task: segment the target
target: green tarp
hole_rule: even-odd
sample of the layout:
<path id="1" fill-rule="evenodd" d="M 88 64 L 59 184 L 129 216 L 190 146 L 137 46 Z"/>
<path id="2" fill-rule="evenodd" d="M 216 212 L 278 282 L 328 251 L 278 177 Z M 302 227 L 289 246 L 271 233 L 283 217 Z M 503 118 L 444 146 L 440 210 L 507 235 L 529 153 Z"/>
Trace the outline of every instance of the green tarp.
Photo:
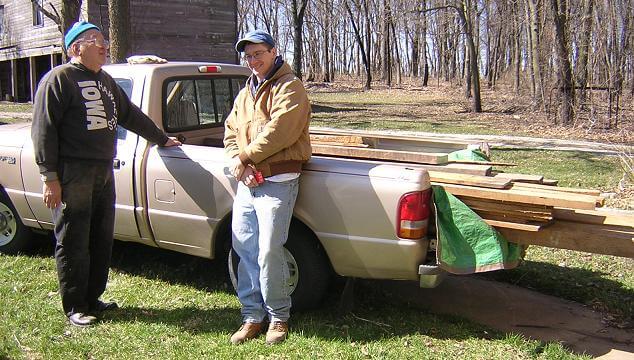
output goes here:
<path id="1" fill-rule="evenodd" d="M 487 162 L 491 160 L 485 153 L 478 149 L 462 149 L 464 150 L 459 150 L 452 152 L 448 154 L 448 161 L 472 161 Z"/>
<path id="2" fill-rule="evenodd" d="M 440 267 L 448 272 L 456 274 L 468 274 L 487 271 L 513 268 L 517 266 L 523 257 L 523 246 L 508 242 L 493 228 L 484 222 L 476 213 L 450 193 L 446 192 L 443 187 L 433 185 L 434 201 L 436 207 L 437 243 L 437 260 Z"/>

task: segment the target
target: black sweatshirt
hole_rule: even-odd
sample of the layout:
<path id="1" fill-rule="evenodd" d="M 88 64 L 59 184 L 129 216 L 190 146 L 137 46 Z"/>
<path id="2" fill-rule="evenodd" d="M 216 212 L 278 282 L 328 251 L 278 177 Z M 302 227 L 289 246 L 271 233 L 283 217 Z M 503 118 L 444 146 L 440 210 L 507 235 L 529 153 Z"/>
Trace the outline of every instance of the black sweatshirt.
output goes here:
<path id="1" fill-rule="evenodd" d="M 39 85 L 35 97 L 31 135 L 33 140 L 36 162 L 46 180 L 57 180 L 58 161 L 62 158 L 105 161 L 112 161 L 116 153 L 116 144 L 117 126 L 120 125 L 142 136 L 151 142 L 162 145 L 168 140 L 166 135 L 136 106 L 132 103 L 110 75 L 101 70 L 96 73 L 79 64 L 69 63 L 54 68 L 44 76 Z"/>

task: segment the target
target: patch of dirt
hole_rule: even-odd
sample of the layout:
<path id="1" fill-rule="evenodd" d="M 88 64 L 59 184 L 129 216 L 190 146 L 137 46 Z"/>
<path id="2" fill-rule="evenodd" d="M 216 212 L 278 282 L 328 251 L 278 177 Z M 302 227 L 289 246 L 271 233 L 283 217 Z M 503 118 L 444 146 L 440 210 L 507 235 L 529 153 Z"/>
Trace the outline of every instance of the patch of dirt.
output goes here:
<path id="1" fill-rule="evenodd" d="M 420 289 L 415 282 L 393 281 L 381 281 L 377 286 L 392 294 L 391 298 L 414 307 L 418 307 L 436 313 L 456 315 L 507 333 L 522 334 L 526 337 L 548 342 L 559 342 L 576 353 L 611 359 L 634 359 L 634 330 L 611 326 L 610 322 L 601 313 L 583 305 L 508 284 L 485 280 L 476 276 L 450 276 L 435 289 Z"/>

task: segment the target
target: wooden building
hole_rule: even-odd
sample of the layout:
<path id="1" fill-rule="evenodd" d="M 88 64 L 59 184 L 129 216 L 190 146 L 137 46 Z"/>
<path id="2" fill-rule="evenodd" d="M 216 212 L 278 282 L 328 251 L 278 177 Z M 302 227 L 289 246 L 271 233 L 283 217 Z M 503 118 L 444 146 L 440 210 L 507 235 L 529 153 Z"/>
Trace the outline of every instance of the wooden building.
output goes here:
<path id="1" fill-rule="evenodd" d="M 198 60 L 236 63 L 238 58 L 233 46 L 237 37 L 237 5 L 235 0 L 174 0 L 166 1 L 130 0 L 130 54 L 152 54 L 171 60 Z M 0 0 L 0 100 L 6 100 L 22 102 L 32 101 L 37 84 L 44 74 L 62 61 L 62 35 L 53 21 L 45 16 L 30 0 Z M 89 21 L 101 27 L 105 37 L 108 38 L 108 11 L 107 0 L 83 0 L 80 19 Z M 52 10 L 51 4 L 60 12 L 62 0 L 37 0 L 47 10 Z"/>

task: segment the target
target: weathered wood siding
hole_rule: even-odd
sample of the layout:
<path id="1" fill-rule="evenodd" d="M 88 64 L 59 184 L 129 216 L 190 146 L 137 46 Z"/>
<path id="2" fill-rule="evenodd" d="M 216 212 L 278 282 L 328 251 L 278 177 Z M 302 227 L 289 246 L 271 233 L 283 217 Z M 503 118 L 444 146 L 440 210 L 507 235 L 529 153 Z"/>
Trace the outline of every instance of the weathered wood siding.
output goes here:
<path id="1" fill-rule="evenodd" d="M 42 26 L 33 26 L 33 17 L 32 4 L 30 0 L 0 0 L 0 5 L 4 5 L 4 16 L 2 34 L 0 38 L 0 61 L 26 57 L 44 55 L 61 52 L 61 35 L 53 21 L 45 16 L 44 17 Z M 45 4 L 52 3 L 58 10 L 61 5 L 61 0 L 44 0 Z"/>
<path id="2" fill-rule="evenodd" d="M 234 47 L 237 35 L 236 12 L 236 2 L 231 0 L 176 0 L 159 2 L 148 0 L 131 0 L 130 4 L 131 22 L 131 35 L 130 54 L 150 54 L 159 56 L 172 61 L 181 60 L 193 60 L 227 62 L 234 63 L 238 60 Z M 102 27 L 106 35 L 108 31 L 107 0 L 90 1 L 88 8 L 88 15 L 94 22 Z"/>
<path id="3" fill-rule="evenodd" d="M 130 8 L 131 16 L 131 54 L 154 54 L 170 60 L 209 60 L 234 63 L 238 60 L 233 47 L 237 37 L 236 12 L 236 2 L 232 0 L 175 0 L 167 1 L 131 0 Z M 53 21 L 44 15 L 43 26 L 34 26 L 31 0 L 0 0 L 0 5 L 4 5 L 4 17 L 3 32 L 0 38 L 0 61 L 61 52 L 62 37 Z M 108 17 L 107 0 L 83 0 L 81 17 L 101 27 L 107 38 L 108 30 Z M 61 7 L 61 0 L 44 0 L 44 6 L 48 11 L 51 3 L 60 11 Z"/>

